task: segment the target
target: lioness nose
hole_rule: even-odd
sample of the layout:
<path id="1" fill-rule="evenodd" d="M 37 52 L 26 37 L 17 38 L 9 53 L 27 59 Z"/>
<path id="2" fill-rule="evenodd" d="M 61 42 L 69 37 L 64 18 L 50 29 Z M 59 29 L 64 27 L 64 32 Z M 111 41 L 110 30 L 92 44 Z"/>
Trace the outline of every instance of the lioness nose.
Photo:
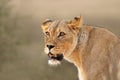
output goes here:
<path id="1" fill-rule="evenodd" d="M 47 46 L 49 50 L 55 47 L 54 45 L 47 45 Z"/>

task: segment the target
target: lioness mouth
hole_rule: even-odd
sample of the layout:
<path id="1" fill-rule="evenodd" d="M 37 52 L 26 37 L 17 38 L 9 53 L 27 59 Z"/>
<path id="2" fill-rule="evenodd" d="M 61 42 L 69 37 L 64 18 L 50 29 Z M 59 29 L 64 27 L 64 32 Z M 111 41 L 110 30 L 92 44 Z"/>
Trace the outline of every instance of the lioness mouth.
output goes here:
<path id="1" fill-rule="evenodd" d="M 62 59 L 63 61 L 63 54 L 59 54 L 55 55 L 50 52 L 49 51 L 48 56 L 50 59 L 61 61 Z"/>

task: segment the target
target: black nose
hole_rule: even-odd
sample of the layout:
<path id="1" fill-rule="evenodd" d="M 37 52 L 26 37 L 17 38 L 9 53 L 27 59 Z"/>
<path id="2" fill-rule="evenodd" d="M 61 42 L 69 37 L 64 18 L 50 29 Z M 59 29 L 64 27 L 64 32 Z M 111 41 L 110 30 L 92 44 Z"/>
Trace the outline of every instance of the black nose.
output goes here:
<path id="1" fill-rule="evenodd" d="M 49 50 L 55 47 L 54 45 L 47 45 L 47 46 Z"/>

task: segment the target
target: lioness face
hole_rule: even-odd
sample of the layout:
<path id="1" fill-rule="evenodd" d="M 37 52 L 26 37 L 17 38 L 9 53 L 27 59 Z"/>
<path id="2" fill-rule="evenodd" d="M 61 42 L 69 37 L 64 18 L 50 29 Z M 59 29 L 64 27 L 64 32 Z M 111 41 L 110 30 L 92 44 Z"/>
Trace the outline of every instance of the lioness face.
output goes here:
<path id="1" fill-rule="evenodd" d="M 43 23 L 42 28 L 44 33 L 45 41 L 45 52 L 48 56 L 51 59 L 48 62 L 49 64 L 54 65 L 60 64 L 60 60 L 61 62 L 64 57 L 68 57 L 72 52 L 76 46 L 77 42 L 77 36 L 79 31 L 80 23 L 80 18 L 81 20 L 80 16 L 78 19 L 77 16 L 74 20 L 68 21 L 57 21 L 47 20 Z"/>

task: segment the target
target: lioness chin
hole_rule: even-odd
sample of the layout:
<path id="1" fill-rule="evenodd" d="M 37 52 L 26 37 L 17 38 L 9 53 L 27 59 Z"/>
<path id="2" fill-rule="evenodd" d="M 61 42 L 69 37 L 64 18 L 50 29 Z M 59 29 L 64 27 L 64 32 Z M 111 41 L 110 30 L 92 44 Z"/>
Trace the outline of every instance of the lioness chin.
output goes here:
<path id="1" fill-rule="evenodd" d="M 103 28 L 102 28 L 91 26 L 86 25 L 82 23 L 82 19 L 81 16 L 79 17 L 75 17 L 74 19 L 66 21 L 64 20 L 57 20 L 53 21 L 48 19 L 43 22 L 42 27 L 41 25 L 44 34 L 45 40 L 45 52 L 48 56 L 50 58 L 49 63 L 49 64 L 54 65 L 61 64 L 59 63 L 63 60 L 61 59 L 65 59 L 72 63 L 77 67 L 79 75 L 79 80 L 120 80 L 120 39 L 115 35 L 111 32 Z"/>

